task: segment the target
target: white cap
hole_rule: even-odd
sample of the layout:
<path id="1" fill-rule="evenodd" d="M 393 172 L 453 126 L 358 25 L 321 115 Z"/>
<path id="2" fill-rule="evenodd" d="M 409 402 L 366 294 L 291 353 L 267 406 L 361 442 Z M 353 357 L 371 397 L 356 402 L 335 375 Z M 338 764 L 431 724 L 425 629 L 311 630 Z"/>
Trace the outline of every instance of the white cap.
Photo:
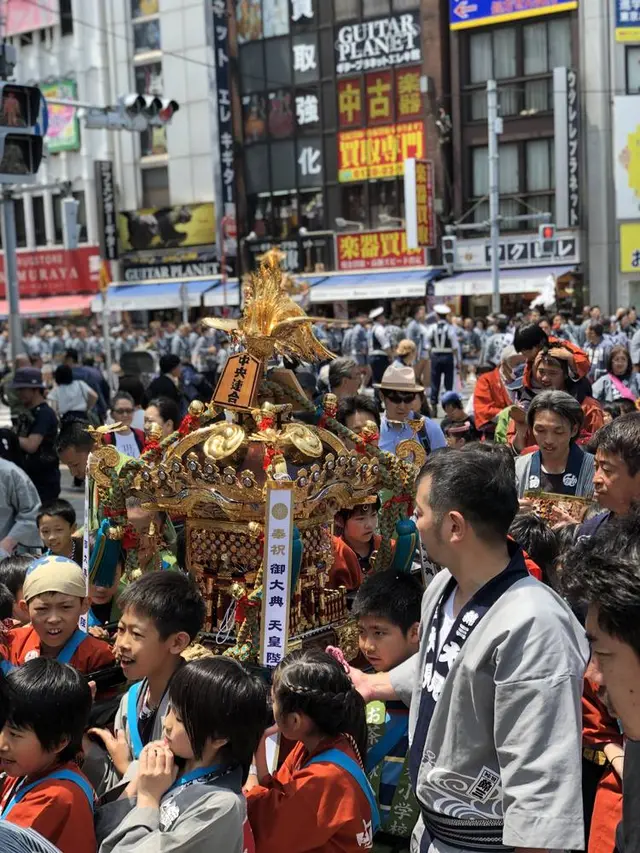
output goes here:
<path id="1" fill-rule="evenodd" d="M 433 309 L 439 316 L 446 316 L 451 314 L 451 308 L 444 304 L 436 304 Z"/>
<path id="2" fill-rule="evenodd" d="M 372 309 L 369 313 L 369 319 L 373 320 L 378 318 L 379 317 L 383 314 L 384 314 L 384 308 L 382 307 Z"/>

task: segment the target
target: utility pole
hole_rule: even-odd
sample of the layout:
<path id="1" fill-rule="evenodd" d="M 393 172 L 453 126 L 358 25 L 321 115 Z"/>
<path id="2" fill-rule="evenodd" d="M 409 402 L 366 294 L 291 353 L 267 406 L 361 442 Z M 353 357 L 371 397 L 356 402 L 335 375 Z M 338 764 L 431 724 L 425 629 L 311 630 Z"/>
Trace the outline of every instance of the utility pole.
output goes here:
<path id="1" fill-rule="evenodd" d="M 11 359 L 15 366 L 16 357 L 24 351 L 22 322 L 20 317 L 19 296 L 19 285 L 17 267 L 17 248 L 14 194 L 10 188 L 5 187 L 2 194 L 2 243 L 4 251 L 4 267 L 5 285 L 8 298 L 9 310 L 9 327 Z"/>
<path id="2" fill-rule="evenodd" d="M 496 80 L 487 80 L 488 137 L 490 227 L 492 287 L 492 311 L 495 315 L 500 312 L 501 307 L 500 290 L 500 262 L 499 251 L 500 229 L 499 196 L 499 164 L 498 135 L 502 133 L 502 120 L 498 115 L 498 94 Z"/>

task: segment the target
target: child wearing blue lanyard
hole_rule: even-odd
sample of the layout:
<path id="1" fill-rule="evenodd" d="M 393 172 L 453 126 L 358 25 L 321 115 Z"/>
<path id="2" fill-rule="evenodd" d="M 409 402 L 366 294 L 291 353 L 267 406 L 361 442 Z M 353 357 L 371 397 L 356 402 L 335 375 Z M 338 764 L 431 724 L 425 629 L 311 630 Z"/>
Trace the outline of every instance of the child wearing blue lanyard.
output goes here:
<path id="1" fill-rule="evenodd" d="M 10 695 L 10 706 L 8 718 L 0 734 L 0 769 L 5 775 L 0 784 L 0 817 L 19 826 L 33 828 L 64 853 L 96 853 L 96 843 L 93 814 L 94 792 L 86 777 L 80 772 L 76 759 L 81 750 L 82 734 L 87 724 L 92 701 L 87 680 L 73 668 L 57 661 L 37 658 L 12 671 L 7 678 Z"/>
<path id="2" fill-rule="evenodd" d="M 253 755 L 267 722 L 266 687 L 258 677 L 250 674 L 235 660 L 218 657 L 188 662 L 176 673 L 169 688 L 170 709 L 165 719 L 163 740 L 147 744 L 141 753 L 136 775 L 127 789 L 130 811 L 120 824 L 101 844 L 100 853 L 208 853 L 240 853 L 252 847 L 242 786 L 246 780 Z"/>
<path id="3" fill-rule="evenodd" d="M 116 636 L 115 653 L 127 680 L 135 683 L 122 698 L 116 717 L 113 733 L 106 729 L 91 729 L 91 734 L 97 736 L 103 743 L 108 755 L 102 754 L 102 760 L 92 750 L 87 771 L 100 794 L 117 785 L 127 771 L 131 762 L 139 758 L 144 745 L 161 738 L 163 721 L 168 709 L 168 689 L 175 674 L 183 664 L 182 653 L 202 629 L 205 616 L 205 604 L 191 576 L 176 572 L 150 572 L 127 586 L 117 602 L 121 612 Z"/>

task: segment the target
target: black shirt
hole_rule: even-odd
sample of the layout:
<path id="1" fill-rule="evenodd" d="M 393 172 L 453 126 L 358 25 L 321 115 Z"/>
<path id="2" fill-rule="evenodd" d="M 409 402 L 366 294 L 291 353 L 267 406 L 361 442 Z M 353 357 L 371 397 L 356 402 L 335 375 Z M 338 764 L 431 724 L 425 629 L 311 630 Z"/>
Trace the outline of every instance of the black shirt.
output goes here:
<path id="1" fill-rule="evenodd" d="M 545 472 L 544 470 L 541 470 L 541 483 L 540 487 L 544 492 L 558 494 L 562 494 L 564 489 L 563 480 L 565 473 L 554 474 Z"/>
<path id="2" fill-rule="evenodd" d="M 620 853 L 640 853 L 640 811 L 637 806 L 640 801 L 640 742 L 627 739 L 625 743 L 623 778 L 623 789 L 622 820 L 618 826 L 616 834 L 616 850 Z"/>
<path id="3" fill-rule="evenodd" d="M 58 422 L 55 412 L 46 402 L 42 402 L 20 417 L 17 427 L 18 437 L 26 437 L 37 434 L 42 436 L 42 441 L 36 453 L 25 453 L 24 469 L 32 481 L 43 503 L 56 499 L 60 491 L 60 479 L 59 462 L 55 447 L 55 442 L 58 431 Z"/>

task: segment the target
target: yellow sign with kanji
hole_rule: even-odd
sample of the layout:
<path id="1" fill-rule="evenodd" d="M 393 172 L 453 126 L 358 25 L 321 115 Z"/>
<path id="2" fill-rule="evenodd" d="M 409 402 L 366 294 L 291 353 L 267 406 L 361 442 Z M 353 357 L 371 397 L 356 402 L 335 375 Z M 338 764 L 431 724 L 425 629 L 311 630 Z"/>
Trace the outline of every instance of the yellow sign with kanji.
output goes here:
<path id="1" fill-rule="evenodd" d="M 383 230 L 379 231 L 342 234 L 336 235 L 336 254 L 338 270 L 382 269 L 404 267 L 418 267 L 426 264 L 425 249 L 411 250 L 407 248 L 406 235 L 405 230 Z"/>
<path id="2" fill-rule="evenodd" d="M 636 275 L 640 273 L 640 223 L 623 223 L 620 227 L 620 271 L 623 273 L 635 273 Z"/>
<path id="3" fill-rule="evenodd" d="M 425 154 L 425 144 L 424 125 L 421 120 L 392 126 L 374 127 L 359 130 L 340 132 L 338 136 L 338 178 L 340 182 L 349 182 L 394 177 L 404 175 L 404 160 L 411 158 L 422 159 Z"/>

